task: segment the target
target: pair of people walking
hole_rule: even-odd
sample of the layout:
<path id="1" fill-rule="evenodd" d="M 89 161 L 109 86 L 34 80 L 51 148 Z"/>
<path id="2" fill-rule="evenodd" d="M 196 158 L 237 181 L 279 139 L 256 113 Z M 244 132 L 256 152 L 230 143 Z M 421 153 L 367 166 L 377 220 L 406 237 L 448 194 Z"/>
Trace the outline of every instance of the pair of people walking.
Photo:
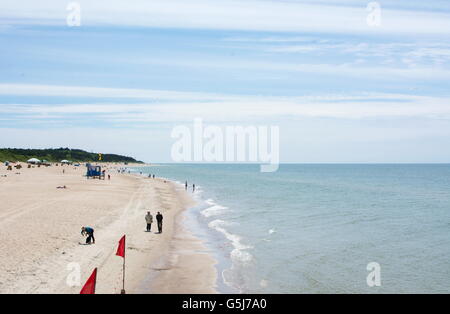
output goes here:
<path id="1" fill-rule="evenodd" d="M 156 216 L 158 231 L 158 233 L 162 233 L 163 223 L 163 216 L 159 211 Z M 151 232 L 151 226 L 153 222 L 153 217 L 150 212 L 147 212 L 147 214 L 145 217 L 145 218 L 147 225 L 147 232 Z"/>
<path id="2" fill-rule="evenodd" d="M 188 188 L 188 183 L 186 180 L 185 185 L 185 189 L 187 192 Z M 193 184 L 192 187 L 192 192 L 195 192 L 195 184 Z"/>

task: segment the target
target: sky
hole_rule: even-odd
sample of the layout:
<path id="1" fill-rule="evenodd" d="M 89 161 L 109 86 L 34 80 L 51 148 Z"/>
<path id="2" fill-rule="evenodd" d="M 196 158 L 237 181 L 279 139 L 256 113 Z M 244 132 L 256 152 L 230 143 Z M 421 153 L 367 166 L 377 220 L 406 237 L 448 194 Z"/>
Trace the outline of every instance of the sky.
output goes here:
<path id="1" fill-rule="evenodd" d="M 371 162 L 375 163 L 418 162 L 450 162 L 450 2 L 445 0 L 420 1 L 416 0 L 363 1 L 349 0 L 288 1 L 278 0 L 101 0 L 75 1 L 80 7 L 80 26 L 68 26 L 67 19 L 74 9 L 67 9 L 70 1 L 47 1 L 0 0 L 0 147 L 40 148 L 57 147 L 79 148 L 96 152 L 125 154 L 147 162 L 171 162 L 172 130 L 181 124 L 192 128 L 195 118 L 201 118 L 206 126 L 278 126 L 280 131 L 280 162 Z"/>

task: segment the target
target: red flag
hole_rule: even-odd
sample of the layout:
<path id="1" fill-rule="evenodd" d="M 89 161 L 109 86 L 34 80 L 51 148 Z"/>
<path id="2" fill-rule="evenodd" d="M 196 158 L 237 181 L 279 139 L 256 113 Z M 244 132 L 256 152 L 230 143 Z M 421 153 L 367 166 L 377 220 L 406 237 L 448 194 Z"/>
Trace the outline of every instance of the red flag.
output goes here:
<path id="1" fill-rule="evenodd" d="M 97 273 L 97 268 L 95 268 L 93 272 L 89 278 L 86 282 L 84 286 L 80 292 L 80 294 L 95 294 L 96 285 Z"/>
<path id="2" fill-rule="evenodd" d="M 125 258 L 125 248 L 126 236 L 124 235 L 119 242 L 119 245 L 117 250 L 116 255 Z"/>

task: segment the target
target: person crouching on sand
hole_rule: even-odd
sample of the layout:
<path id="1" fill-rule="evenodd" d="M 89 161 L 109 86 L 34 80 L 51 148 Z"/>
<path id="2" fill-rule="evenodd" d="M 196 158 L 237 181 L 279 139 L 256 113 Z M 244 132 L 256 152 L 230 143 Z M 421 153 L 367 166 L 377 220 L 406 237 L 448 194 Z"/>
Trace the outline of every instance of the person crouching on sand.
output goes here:
<path id="1" fill-rule="evenodd" d="M 82 227 L 81 231 L 81 235 L 86 236 L 87 236 L 86 243 L 87 244 L 91 244 L 91 240 L 95 245 L 94 229 L 90 227 Z"/>
<path id="2" fill-rule="evenodd" d="M 150 212 L 147 212 L 147 216 L 146 214 L 145 218 L 147 225 L 147 232 L 151 232 L 151 226 L 153 222 L 153 217 Z"/>
<path id="3" fill-rule="evenodd" d="M 156 216 L 157 221 L 158 225 L 158 230 L 161 235 L 162 232 L 163 220 L 163 216 L 159 211 Z"/>

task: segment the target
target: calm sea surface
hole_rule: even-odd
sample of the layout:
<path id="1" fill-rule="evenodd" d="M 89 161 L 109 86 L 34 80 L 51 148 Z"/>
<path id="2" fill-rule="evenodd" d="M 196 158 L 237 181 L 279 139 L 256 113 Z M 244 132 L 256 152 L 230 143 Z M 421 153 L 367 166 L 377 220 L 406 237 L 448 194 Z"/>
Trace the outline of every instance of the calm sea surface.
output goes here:
<path id="1" fill-rule="evenodd" d="M 201 205 L 186 212 L 195 234 L 204 238 L 221 262 L 217 268 L 221 276 L 219 288 L 226 292 L 267 293 L 450 293 L 450 165 L 303 165 L 289 164 L 281 165 L 279 171 L 272 173 L 259 173 L 259 165 L 179 164 L 165 164 L 137 170 L 174 180 L 184 184 L 185 180 L 198 186 L 195 195 Z M 381 287 L 369 287 L 366 281 L 368 274 L 367 265 L 373 261 L 380 265 Z"/>

